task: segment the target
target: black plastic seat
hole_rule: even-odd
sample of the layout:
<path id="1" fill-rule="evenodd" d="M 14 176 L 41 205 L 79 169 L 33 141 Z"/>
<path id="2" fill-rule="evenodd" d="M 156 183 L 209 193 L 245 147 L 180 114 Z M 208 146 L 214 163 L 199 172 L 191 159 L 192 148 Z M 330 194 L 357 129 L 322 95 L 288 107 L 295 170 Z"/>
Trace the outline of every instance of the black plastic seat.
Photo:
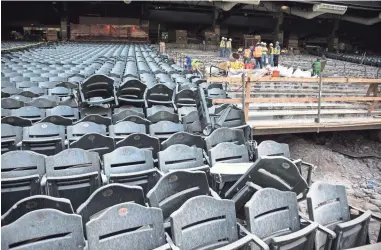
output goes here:
<path id="1" fill-rule="evenodd" d="M 67 128 L 67 138 L 69 142 L 69 143 L 77 140 L 82 136 L 86 134 L 93 133 L 98 133 L 104 135 L 106 135 L 106 126 L 104 125 L 97 124 L 93 122 L 80 122 L 68 127 Z"/>
<path id="2" fill-rule="evenodd" d="M 179 144 L 183 144 L 188 146 L 193 147 L 193 146 L 198 148 L 205 149 L 205 142 L 202 138 L 201 136 L 192 134 L 185 132 L 177 132 L 169 137 L 169 138 L 161 143 L 161 150 L 164 150 L 169 147 L 173 145 Z"/>
<path id="3" fill-rule="evenodd" d="M 122 121 L 126 121 L 125 119 L 130 116 L 136 116 L 140 117 L 144 119 L 145 118 L 144 113 L 135 111 L 136 110 L 125 109 L 127 110 L 122 110 L 119 112 L 112 115 L 112 120 L 114 125 L 115 124 L 118 122 Z"/>
<path id="4" fill-rule="evenodd" d="M 77 108 L 73 108 L 68 106 L 58 106 L 51 109 L 47 109 L 46 112 L 46 116 L 59 116 L 69 119 L 73 122 L 77 121 L 79 118 L 79 113 Z"/>
<path id="5" fill-rule="evenodd" d="M 153 158 L 157 160 L 157 155 L 160 150 L 160 142 L 158 138 L 150 136 L 145 134 L 139 133 L 135 133 L 128 136 L 124 139 L 116 143 L 116 148 L 127 146 L 130 146 L 142 149 L 148 149 L 152 151 Z"/>
<path id="6" fill-rule="evenodd" d="M 126 121 L 121 121 L 116 124 L 109 127 L 110 132 L 110 136 L 114 138 L 116 140 L 121 140 L 134 133 L 143 133 L 143 134 L 147 133 L 147 127 L 143 124 L 139 124 L 134 122 Z"/>
<path id="7" fill-rule="evenodd" d="M 11 113 L 12 116 L 18 116 L 27 119 L 31 120 L 33 122 L 40 120 L 45 117 L 45 111 L 36 107 L 30 106 L 25 106 L 27 107 L 23 107 L 16 109 L 12 110 Z"/>
<path id="8" fill-rule="evenodd" d="M 114 80 L 110 78 L 105 75 L 93 75 L 83 81 L 79 86 L 79 90 L 81 102 L 87 105 L 112 104 L 118 104 L 117 99 L 115 95 Z"/>
<path id="9" fill-rule="evenodd" d="M 106 126 L 106 131 L 108 127 L 109 126 L 113 123 L 111 123 L 111 118 L 102 116 L 97 114 L 91 114 L 84 117 L 75 123 L 88 122 L 96 123 L 97 124 Z"/>
<path id="10" fill-rule="evenodd" d="M 163 141 L 169 138 L 171 135 L 181 131 L 184 131 L 184 127 L 183 124 L 175 123 L 168 121 L 160 121 L 160 122 L 153 124 L 149 126 L 150 134 L 152 136 L 159 138 L 159 140 Z"/>
<path id="11" fill-rule="evenodd" d="M 3 214 L 11 208 L 16 202 L 29 196 L 41 194 L 40 180 L 45 173 L 45 156 L 31 151 L 12 151 L 1 155 L 1 186 L 2 192 L 1 203 L 2 207 L 1 209 Z"/>
<path id="12" fill-rule="evenodd" d="M 144 191 L 146 192 L 152 188 L 157 182 L 161 175 L 157 169 L 154 166 L 152 154 L 152 151 L 129 146 L 122 146 L 124 147 L 119 147 L 112 152 L 104 155 L 103 157 L 105 174 L 110 182 L 122 183 L 128 185 L 137 185 L 143 187 Z"/>
<path id="13" fill-rule="evenodd" d="M 23 129 L 22 150 L 30 150 L 39 153 L 47 155 L 53 155 L 65 149 L 65 127 L 61 126 L 50 123 L 42 123 L 37 123 L 30 127 L 24 127 Z"/>
<path id="14" fill-rule="evenodd" d="M 147 86 L 139 80 L 136 78 L 130 77 L 128 77 L 124 79 L 122 84 L 120 85 L 116 95 L 118 99 L 119 103 L 127 103 L 144 105 L 144 96 Z"/>
<path id="15" fill-rule="evenodd" d="M 1 101 L 1 107 L 4 109 L 17 109 L 22 107 L 25 106 L 24 101 L 16 99 L 15 99 L 13 95 L 12 97 L 2 98 Z"/>
<path id="16" fill-rule="evenodd" d="M 107 153 L 108 153 L 112 152 L 115 148 L 115 143 L 113 138 L 102 134 L 96 133 L 87 133 L 85 134 L 69 144 L 70 149 L 71 148 L 80 148 L 86 150 L 90 152 L 96 152 L 101 156 Z"/>
<path id="17" fill-rule="evenodd" d="M 153 105 L 158 105 L 173 106 L 173 90 L 162 84 L 158 84 L 146 90 L 146 97 L 145 95 L 146 103 L 146 107 L 149 107 Z"/>
<path id="18" fill-rule="evenodd" d="M 35 98 L 29 102 L 27 102 L 26 101 L 25 106 L 31 106 L 36 107 L 42 109 L 50 109 L 56 107 L 59 103 L 60 102 L 58 97 L 45 95 L 43 96 L 42 96 Z"/>
<path id="19" fill-rule="evenodd" d="M 46 189 L 46 193 L 51 196 L 66 198 L 70 200 L 75 211 L 93 192 L 101 186 L 101 174 L 100 159 L 98 153 L 85 151 L 85 150 L 77 148 L 72 149 L 67 149 L 53 156 L 48 156 L 46 159 L 46 175 L 45 180 L 41 183 Z"/>
<path id="20" fill-rule="evenodd" d="M 29 119 L 22 118 L 18 116 L 6 116 L 1 119 L 1 123 L 3 124 L 7 124 L 18 127 L 25 127 L 32 126 L 32 121 L 28 120 Z"/>

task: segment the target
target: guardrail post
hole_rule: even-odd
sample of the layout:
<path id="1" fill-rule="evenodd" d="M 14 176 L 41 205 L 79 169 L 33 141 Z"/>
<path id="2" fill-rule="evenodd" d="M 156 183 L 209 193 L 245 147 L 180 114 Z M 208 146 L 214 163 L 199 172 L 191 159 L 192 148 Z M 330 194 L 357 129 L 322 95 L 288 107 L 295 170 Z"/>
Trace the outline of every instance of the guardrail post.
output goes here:
<path id="1" fill-rule="evenodd" d="M 246 124 L 248 122 L 249 118 L 248 114 L 249 110 L 249 100 L 251 96 L 251 81 L 250 77 L 248 77 L 246 82 L 245 91 L 245 101 L 244 111 Z"/>
<path id="2" fill-rule="evenodd" d="M 321 106 L 322 90 L 322 73 L 321 71 L 319 78 L 319 89 L 318 106 L 318 111 L 317 118 L 315 120 L 316 123 L 320 123 Z"/>

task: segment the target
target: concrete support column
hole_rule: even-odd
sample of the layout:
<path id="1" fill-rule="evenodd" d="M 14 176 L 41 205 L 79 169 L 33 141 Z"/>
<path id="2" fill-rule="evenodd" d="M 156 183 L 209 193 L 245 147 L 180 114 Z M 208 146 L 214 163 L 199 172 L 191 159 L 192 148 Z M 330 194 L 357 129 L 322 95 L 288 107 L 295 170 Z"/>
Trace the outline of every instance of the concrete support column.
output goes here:
<path id="1" fill-rule="evenodd" d="M 282 28 L 283 20 L 284 17 L 283 12 L 278 12 L 277 15 L 277 20 L 276 25 L 274 31 L 274 35 L 273 39 L 274 43 L 277 41 L 279 41 L 282 46 L 283 42 L 283 32 Z"/>
<path id="2" fill-rule="evenodd" d="M 68 39 L 68 34 L 67 29 L 68 23 L 68 11 L 67 2 L 62 2 L 62 6 L 61 23 L 60 22 L 61 37 L 62 41 L 67 41 Z"/>
<path id="3" fill-rule="evenodd" d="M 338 29 L 339 29 L 339 25 L 340 21 L 341 20 L 338 19 L 334 20 L 334 24 L 330 35 L 328 39 L 328 48 L 329 52 L 331 52 L 335 51 L 335 46 L 337 50 L 338 42 L 338 38 L 336 37 Z"/>

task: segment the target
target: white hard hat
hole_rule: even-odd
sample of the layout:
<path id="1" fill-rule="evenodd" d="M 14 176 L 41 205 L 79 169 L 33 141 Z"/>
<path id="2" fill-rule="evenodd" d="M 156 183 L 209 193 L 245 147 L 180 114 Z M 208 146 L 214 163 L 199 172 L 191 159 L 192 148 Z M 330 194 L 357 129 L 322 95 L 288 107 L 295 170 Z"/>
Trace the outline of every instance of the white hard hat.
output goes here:
<path id="1" fill-rule="evenodd" d="M 268 44 L 271 46 L 273 46 L 273 43 Z"/>
<path id="2" fill-rule="evenodd" d="M 265 43 L 264 41 L 264 45 L 267 45 L 266 41 Z"/>
<path id="3" fill-rule="evenodd" d="M 232 41 L 231 37 L 230 39 L 229 37 L 229 41 Z"/>
<path id="4" fill-rule="evenodd" d="M 279 44 L 279 41 L 276 41 L 276 44 Z"/>
<path id="5" fill-rule="evenodd" d="M 223 37 L 220 39 L 224 39 L 224 37 Z"/>

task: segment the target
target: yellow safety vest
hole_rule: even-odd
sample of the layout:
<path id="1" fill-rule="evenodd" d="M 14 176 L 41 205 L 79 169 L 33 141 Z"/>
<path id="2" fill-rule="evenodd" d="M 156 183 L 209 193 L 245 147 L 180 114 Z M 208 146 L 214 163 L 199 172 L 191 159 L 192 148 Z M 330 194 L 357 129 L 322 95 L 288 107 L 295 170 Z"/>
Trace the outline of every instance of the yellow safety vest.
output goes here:
<path id="1" fill-rule="evenodd" d="M 262 55 L 266 55 L 268 51 L 267 47 L 263 47 L 262 50 Z"/>
<path id="2" fill-rule="evenodd" d="M 274 48 L 273 47 L 269 47 L 269 54 L 274 54 Z"/>
<path id="3" fill-rule="evenodd" d="M 226 44 L 226 48 L 231 48 L 231 41 L 227 41 Z"/>
<path id="4" fill-rule="evenodd" d="M 251 58 L 251 53 L 252 53 L 250 49 L 245 49 L 244 54 L 245 57 L 247 58 Z"/>
<path id="5" fill-rule="evenodd" d="M 236 70 L 243 69 L 244 65 L 242 62 L 238 61 L 233 61 L 235 62 L 230 62 L 230 68 Z"/>
<path id="6" fill-rule="evenodd" d="M 225 47 L 225 41 L 223 39 L 220 43 L 220 47 Z"/>
<path id="7" fill-rule="evenodd" d="M 274 50 L 274 54 L 279 55 L 280 55 L 280 45 L 278 50 L 278 47 L 277 49 L 278 46 L 275 46 Z"/>
<path id="8" fill-rule="evenodd" d="M 261 57 L 262 53 L 262 47 L 260 46 L 256 46 L 254 50 L 254 57 L 259 58 L 257 57 Z"/>

